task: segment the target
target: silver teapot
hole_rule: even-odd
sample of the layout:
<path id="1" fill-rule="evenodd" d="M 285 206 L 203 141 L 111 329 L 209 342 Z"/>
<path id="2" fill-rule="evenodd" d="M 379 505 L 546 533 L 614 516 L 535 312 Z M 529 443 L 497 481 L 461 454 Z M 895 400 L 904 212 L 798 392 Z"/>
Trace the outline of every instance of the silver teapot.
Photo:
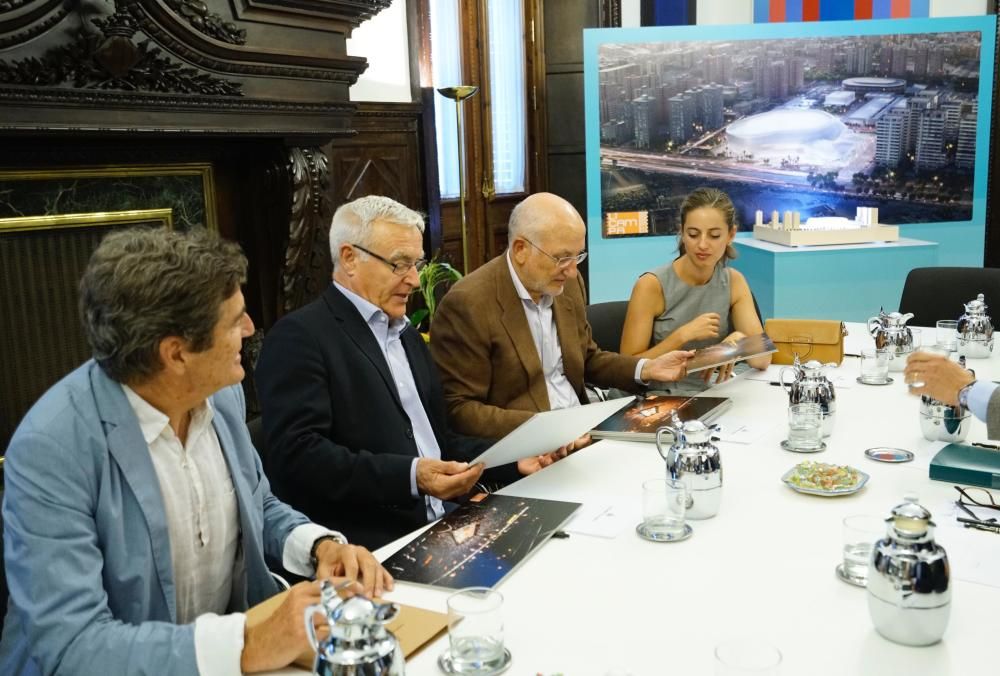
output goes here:
<path id="1" fill-rule="evenodd" d="M 977 298 L 965 304 L 965 313 L 959 318 L 957 327 L 958 337 L 958 354 L 970 358 L 990 358 L 993 347 L 993 326 L 990 318 L 986 313 L 987 306 L 984 299 L 984 294 L 978 294 Z"/>
<path id="2" fill-rule="evenodd" d="M 868 574 L 867 591 L 869 612 L 876 630 L 887 639 L 904 645 L 921 646 L 933 644 L 941 639 L 949 620 L 951 595 L 950 582 L 950 566 L 945 550 L 934 542 L 931 513 L 908 496 L 905 502 L 893 508 L 888 524 L 886 536 L 874 543 Z"/>
<path id="3" fill-rule="evenodd" d="M 715 516 L 720 509 L 722 486 L 722 471 L 720 451 L 712 442 L 712 433 L 722 430 L 719 425 L 707 426 L 699 420 L 693 420 L 682 423 L 676 411 L 673 411 L 671 425 L 659 428 L 656 435 L 656 448 L 666 462 L 666 474 L 668 479 L 682 480 L 686 483 L 688 493 L 686 517 L 690 519 L 705 519 Z M 672 435 L 673 443 L 665 452 L 661 441 L 664 434 Z"/>
<path id="4" fill-rule="evenodd" d="M 824 437 L 828 436 L 832 433 L 836 406 L 836 397 L 834 387 L 824 373 L 825 368 L 837 366 L 834 363 L 822 364 L 814 359 L 801 364 L 796 354 L 792 366 L 782 368 L 779 373 L 779 382 L 789 395 L 789 404 L 808 403 L 818 403 L 823 413 L 822 433 Z M 793 379 L 788 382 L 784 381 L 786 373 L 793 374 Z"/>
<path id="5" fill-rule="evenodd" d="M 398 640 L 385 626 L 398 615 L 399 607 L 392 603 L 378 604 L 363 596 L 341 599 L 336 592 L 340 589 L 327 580 L 321 582 L 321 602 L 304 609 L 304 620 L 309 641 L 316 655 L 312 672 L 320 676 L 404 676 L 404 655 Z M 318 642 L 313 623 L 314 613 L 322 613 L 326 618 L 330 632 L 326 639 Z"/>
<path id="6" fill-rule="evenodd" d="M 874 339 L 876 349 L 887 352 L 889 360 L 889 371 L 900 372 L 904 370 L 907 357 L 914 349 L 914 341 L 911 329 L 904 324 L 913 317 L 913 313 L 902 314 L 898 312 L 885 313 L 881 307 L 878 316 L 869 318 L 867 324 L 869 332 Z"/>
<path id="7" fill-rule="evenodd" d="M 920 412 L 920 423 L 921 431 L 925 439 L 932 441 L 959 442 L 964 441 L 969 431 L 971 423 L 971 413 L 965 407 L 957 406 L 952 406 L 926 395 L 921 395 Z"/>

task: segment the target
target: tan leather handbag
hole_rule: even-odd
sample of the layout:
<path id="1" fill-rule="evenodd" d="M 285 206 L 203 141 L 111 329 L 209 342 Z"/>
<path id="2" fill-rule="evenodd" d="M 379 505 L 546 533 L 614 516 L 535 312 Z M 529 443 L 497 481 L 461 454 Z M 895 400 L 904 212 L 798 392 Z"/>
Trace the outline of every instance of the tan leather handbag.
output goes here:
<path id="1" fill-rule="evenodd" d="M 792 364 L 796 353 L 801 361 L 816 360 L 822 363 L 842 363 L 844 356 L 844 339 L 846 328 L 843 322 L 831 320 L 782 319 L 775 318 L 766 320 L 764 332 L 771 338 L 778 350 L 772 357 L 772 364 Z"/>

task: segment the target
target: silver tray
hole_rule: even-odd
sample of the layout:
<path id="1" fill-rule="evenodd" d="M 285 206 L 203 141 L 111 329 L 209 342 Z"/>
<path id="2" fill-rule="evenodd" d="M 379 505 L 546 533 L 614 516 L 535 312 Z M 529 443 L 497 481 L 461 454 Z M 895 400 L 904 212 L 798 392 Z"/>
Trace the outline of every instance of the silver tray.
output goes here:
<path id="1" fill-rule="evenodd" d="M 891 447 L 874 447 L 865 450 L 864 455 L 870 459 L 875 461 L 889 463 L 900 463 L 912 461 L 915 457 L 913 452 L 903 449 Z"/>
<path id="2" fill-rule="evenodd" d="M 789 481 L 790 477 L 795 473 L 795 466 L 789 470 L 781 477 L 781 481 L 790 488 L 800 493 L 828 497 L 834 497 L 853 494 L 857 492 L 866 485 L 871 476 L 855 468 L 859 475 L 859 481 L 853 487 L 828 490 L 801 487 L 794 484 Z"/>

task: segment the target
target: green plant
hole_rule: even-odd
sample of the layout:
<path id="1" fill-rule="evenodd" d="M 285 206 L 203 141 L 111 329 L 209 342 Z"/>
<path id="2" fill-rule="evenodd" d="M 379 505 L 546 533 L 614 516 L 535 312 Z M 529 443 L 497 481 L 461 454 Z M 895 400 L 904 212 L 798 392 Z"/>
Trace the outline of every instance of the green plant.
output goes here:
<path id="1" fill-rule="evenodd" d="M 463 274 L 446 262 L 441 261 L 435 256 L 419 273 L 419 288 L 426 307 L 415 310 L 410 317 L 412 325 L 419 327 L 423 321 L 432 319 L 436 309 L 437 303 L 436 288 L 443 283 L 453 283 L 462 278 Z"/>

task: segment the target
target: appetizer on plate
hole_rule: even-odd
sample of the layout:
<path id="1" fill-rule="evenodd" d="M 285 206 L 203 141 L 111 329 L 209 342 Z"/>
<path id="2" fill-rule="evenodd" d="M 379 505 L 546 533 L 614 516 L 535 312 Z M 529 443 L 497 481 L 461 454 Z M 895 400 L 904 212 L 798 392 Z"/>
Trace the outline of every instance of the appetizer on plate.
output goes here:
<path id="1" fill-rule="evenodd" d="M 868 481 L 869 475 L 853 467 L 812 461 L 799 462 L 782 477 L 782 481 L 795 490 L 805 493 L 824 495 L 842 495 L 856 492 Z"/>

